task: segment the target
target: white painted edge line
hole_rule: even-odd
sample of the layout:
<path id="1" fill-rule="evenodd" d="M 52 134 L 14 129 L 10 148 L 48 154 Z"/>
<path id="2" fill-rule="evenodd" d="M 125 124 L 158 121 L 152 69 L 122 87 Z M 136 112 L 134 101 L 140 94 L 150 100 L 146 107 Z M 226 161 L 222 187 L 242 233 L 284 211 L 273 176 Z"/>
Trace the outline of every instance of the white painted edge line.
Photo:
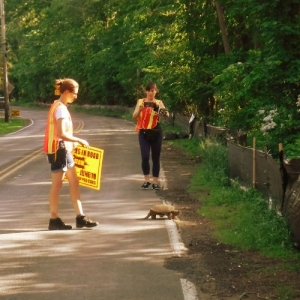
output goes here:
<path id="1" fill-rule="evenodd" d="M 31 119 L 28 120 L 30 120 L 30 124 L 16 131 L 6 134 L 5 136 L 8 136 L 13 135 L 20 132 L 21 131 L 33 125 L 34 123 L 35 122 Z M 21 117 L 21 118 L 25 119 L 22 117 Z"/>
<path id="2" fill-rule="evenodd" d="M 174 255 L 179 257 L 181 256 L 183 252 L 187 250 L 184 245 L 178 232 L 176 225 L 173 220 L 165 220 L 165 226 L 166 226 L 170 242 Z M 163 169 L 161 167 L 160 174 L 160 180 L 163 184 L 163 188 L 167 190 L 167 181 L 165 177 Z M 166 204 L 171 204 L 164 200 L 163 203 Z"/>
<path id="3" fill-rule="evenodd" d="M 177 229 L 176 224 L 172 221 L 174 220 L 165 220 L 165 223 L 169 237 L 170 242 L 174 255 L 180 257 L 182 254 L 186 249 L 184 245 L 181 241 L 181 239 Z M 165 202 L 164 200 L 165 204 L 168 204 Z"/>
<path id="4" fill-rule="evenodd" d="M 171 247 L 175 256 L 179 257 L 187 250 L 184 245 L 182 241 L 176 225 L 173 220 L 165 220 L 165 224 L 168 234 L 170 242 Z M 180 280 L 183 294 L 184 298 L 184 300 L 199 300 L 197 296 L 197 291 L 195 286 L 193 283 L 186 279 L 181 278 Z M 162 167 L 161 170 L 161 177 L 163 184 L 163 188 L 167 190 L 167 183 Z M 163 201 L 164 204 L 170 204 L 166 201 Z"/>
<path id="5" fill-rule="evenodd" d="M 184 298 L 184 300 L 198 300 L 197 296 L 197 292 L 195 287 L 194 284 L 189 281 L 185 279 L 180 279 L 183 292 Z"/>
<path id="6" fill-rule="evenodd" d="M 180 257 L 181 256 L 183 252 L 187 250 L 182 242 L 176 226 L 176 225 L 173 220 L 165 220 L 165 223 L 167 230 L 171 246 L 173 250 L 174 255 L 178 257 Z M 184 300 L 198 300 L 196 288 L 194 284 L 186 279 L 181 278 L 180 281 L 181 281 L 181 285 L 184 298 Z M 164 201 L 164 203 L 168 203 L 166 202 Z"/>

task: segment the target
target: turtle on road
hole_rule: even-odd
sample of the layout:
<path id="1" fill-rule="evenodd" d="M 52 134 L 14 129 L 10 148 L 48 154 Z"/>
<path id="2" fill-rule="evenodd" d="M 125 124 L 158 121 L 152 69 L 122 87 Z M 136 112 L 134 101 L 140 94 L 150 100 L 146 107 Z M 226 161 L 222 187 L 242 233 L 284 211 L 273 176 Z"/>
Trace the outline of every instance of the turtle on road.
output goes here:
<path id="1" fill-rule="evenodd" d="M 142 219 L 147 219 L 151 217 L 151 219 L 156 219 L 157 214 L 158 215 L 162 218 L 162 217 L 167 216 L 169 220 L 174 219 L 180 214 L 178 213 L 180 213 L 178 209 L 177 211 L 173 205 L 165 204 L 158 204 L 160 205 L 155 205 L 151 207 L 149 212 L 145 218 Z"/>

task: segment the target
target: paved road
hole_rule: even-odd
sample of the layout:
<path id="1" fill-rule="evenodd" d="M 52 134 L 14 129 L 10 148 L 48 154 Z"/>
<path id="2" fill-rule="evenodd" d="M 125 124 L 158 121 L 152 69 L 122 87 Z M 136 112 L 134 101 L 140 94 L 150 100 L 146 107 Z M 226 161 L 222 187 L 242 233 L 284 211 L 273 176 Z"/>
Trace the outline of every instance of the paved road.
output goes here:
<path id="1" fill-rule="evenodd" d="M 139 149 L 133 123 L 119 119 L 73 114 L 74 126 L 78 131 L 77 135 L 88 140 L 91 146 L 104 149 L 104 155 L 101 186 L 101 191 L 81 187 L 84 211 L 89 217 L 99 221 L 100 225 L 92 230 L 87 229 L 56 232 L 47 230 L 49 216 L 48 209 L 48 193 L 50 186 L 50 177 L 49 166 L 41 150 L 47 111 L 20 109 L 21 116 L 32 120 L 31 125 L 23 130 L 0 138 L 0 213 L 0 299 L 60 300 L 107 299 L 143 300 L 154 299 L 191 300 L 196 298 L 192 285 L 178 274 L 163 267 L 164 259 L 181 253 L 181 247 L 173 221 L 157 220 L 136 220 L 147 215 L 150 206 L 162 202 L 158 193 L 152 190 L 144 191 L 140 189 L 142 181 Z M 75 216 L 68 195 L 68 187 L 66 183 L 61 193 L 60 215 L 66 223 L 75 224 Z"/>

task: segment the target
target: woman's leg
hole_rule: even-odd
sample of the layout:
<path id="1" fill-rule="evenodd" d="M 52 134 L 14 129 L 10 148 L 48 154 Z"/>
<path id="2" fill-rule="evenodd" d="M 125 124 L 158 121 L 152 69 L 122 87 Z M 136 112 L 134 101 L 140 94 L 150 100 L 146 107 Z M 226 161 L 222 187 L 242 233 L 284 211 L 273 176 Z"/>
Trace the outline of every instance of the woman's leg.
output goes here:
<path id="1" fill-rule="evenodd" d="M 98 225 L 99 223 L 95 221 L 93 221 L 85 216 L 83 211 L 82 204 L 80 198 L 81 198 L 79 186 L 79 180 L 76 172 L 75 165 L 67 170 L 66 175 L 68 179 L 69 183 L 70 197 L 72 203 L 75 210 L 76 216 L 76 226 L 77 228 L 81 228 L 85 227 L 90 228 Z"/>
<path id="2" fill-rule="evenodd" d="M 49 199 L 50 217 L 51 219 L 58 218 L 59 200 L 59 196 L 60 190 L 62 186 L 62 182 L 64 177 L 65 172 L 52 172 L 52 182 L 50 190 Z"/>
<path id="3" fill-rule="evenodd" d="M 52 172 L 52 183 L 49 200 L 50 206 L 51 219 L 59 218 L 56 220 L 50 220 L 49 225 L 49 230 L 61 230 L 72 229 L 72 225 L 65 225 L 58 216 L 59 193 L 63 183 L 64 176 L 66 176 L 69 182 L 70 198 L 76 213 L 76 227 L 79 228 L 87 227 L 90 228 L 98 225 L 98 222 L 93 221 L 84 215 L 80 198 L 79 180 L 76 173 L 75 164 L 72 155 L 68 152 L 66 155 L 66 165 L 56 165 L 52 164 L 51 169 L 60 171 Z M 62 171 L 59 170 L 61 167 Z"/>
<path id="4" fill-rule="evenodd" d="M 84 215 L 81 200 L 80 201 L 81 198 L 79 186 L 79 182 L 76 171 L 75 166 L 70 168 L 69 168 L 66 173 L 66 177 L 67 177 L 69 183 L 70 199 L 72 203 L 75 210 L 76 215 Z"/>
<path id="5" fill-rule="evenodd" d="M 139 140 L 141 155 L 142 161 L 142 165 L 141 163 L 143 173 L 145 178 L 145 181 L 149 182 L 150 178 L 150 161 L 149 163 L 150 157 L 150 144 L 144 137 L 142 132 L 140 132 L 139 135 Z"/>
<path id="6" fill-rule="evenodd" d="M 158 138 L 154 141 L 151 144 L 151 149 L 153 168 L 152 166 L 153 179 L 153 183 L 157 185 L 160 171 L 160 158 L 162 143 L 162 132 L 160 132 L 160 134 Z"/>

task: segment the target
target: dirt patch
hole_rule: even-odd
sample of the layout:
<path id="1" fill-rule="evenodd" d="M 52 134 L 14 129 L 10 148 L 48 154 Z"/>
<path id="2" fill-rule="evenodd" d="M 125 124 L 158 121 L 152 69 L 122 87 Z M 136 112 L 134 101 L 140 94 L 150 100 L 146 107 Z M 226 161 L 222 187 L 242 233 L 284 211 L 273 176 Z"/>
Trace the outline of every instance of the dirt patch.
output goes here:
<path id="1" fill-rule="evenodd" d="M 300 271 L 292 267 L 296 265 L 291 261 L 288 268 L 286 260 L 266 258 L 254 252 L 246 251 L 240 251 L 231 246 L 220 243 L 212 237 L 212 225 L 210 221 L 197 214 L 202 202 L 210 191 L 204 189 L 194 197 L 188 195 L 186 191 L 191 177 L 201 162 L 191 158 L 176 148 L 164 142 L 161 158 L 167 183 L 166 189 L 158 192 L 161 196 L 182 211 L 176 222 L 183 242 L 188 250 L 182 257 L 172 257 L 166 260 L 165 267 L 181 272 L 182 276 L 190 281 L 196 286 L 199 300 L 246 299 L 282 299 L 295 300 L 300 299 Z"/>

